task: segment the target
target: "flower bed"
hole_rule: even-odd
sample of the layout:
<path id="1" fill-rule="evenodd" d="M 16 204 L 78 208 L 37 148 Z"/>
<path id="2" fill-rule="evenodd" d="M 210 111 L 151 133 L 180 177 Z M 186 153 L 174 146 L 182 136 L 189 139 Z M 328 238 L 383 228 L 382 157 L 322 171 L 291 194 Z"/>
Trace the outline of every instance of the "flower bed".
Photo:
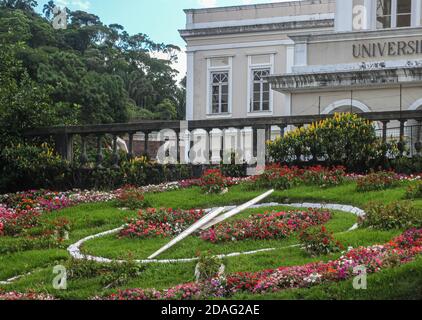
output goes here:
<path id="1" fill-rule="evenodd" d="M 191 283 L 179 285 L 169 289 L 160 291 L 153 289 L 137 289 L 123 290 L 104 298 L 97 297 L 94 299 L 109 300 L 188 300 L 216 298 L 216 297 L 229 298 L 235 294 L 243 292 L 255 294 L 261 294 L 296 288 L 307 288 L 324 283 L 336 282 L 346 280 L 355 276 L 354 267 L 365 267 L 368 274 L 380 272 L 385 269 L 398 266 L 412 261 L 414 257 L 422 253 L 422 229 L 412 229 L 386 244 L 351 249 L 338 259 L 333 261 L 313 263 L 301 266 L 283 267 L 273 270 L 269 270 L 253 273 L 238 273 L 223 277 L 211 279 L 204 283 Z M 207 294 L 202 290 L 207 287 Z M 213 293 L 208 290 L 214 288 Z"/>
<path id="2" fill-rule="evenodd" d="M 379 191 L 384 190 L 395 187 L 399 184 L 400 178 L 393 172 L 375 172 L 377 173 L 372 173 L 357 179 L 357 192 Z"/>
<path id="3" fill-rule="evenodd" d="M 254 215 L 247 219 L 239 220 L 229 223 L 220 224 L 213 228 L 201 233 L 201 238 L 206 241 L 209 241 L 214 243 L 230 241 L 239 241 L 248 239 L 259 240 L 281 239 L 289 236 L 294 232 L 306 229 L 310 227 L 326 223 L 331 219 L 331 213 L 327 211 L 310 210 L 308 211 L 276 212 Z"/>
<path id="4" fill-rule="evenodd" d="M 36 300 L 40 301 L 42 300 L 49 301 L 56 300 L 53 296 L 44 294 L 30 293 L 24 293 L 12 292 L 4 293 L 0 292 L 0 301 L 9 301 L 30 300 Z"/>
<path id="5" fill-rule="evenodd" d="M 342 184 L 346 179 L 347 175 L 344 167 L 339 166 L 330 168 L 319 166 L 315 166 L 304 169 L 294 166 L 282 166 L 275 164 L 266 167 L 263 173 L 260 175 L 252 177 L 250 182 L 247 184 L 250 189 L 257 189 L 272 188 L 280 190 L 285 190 L 297 185 L 303 184 L 310 185 L 315 185 L 323 188 L 335 186 Z"/>
<path id="6" fill-rule="evenodd" d="M 120 231 L 119 236 L 121 237 L 140 238 L 142 239 L 156 237 L 169 237 L 180 234 L 182 232 L 198 220 L 204 216 L 204 211 L 200 210 L 189 210 L 157 209 L 152 208 L 144 210 L 140 210 L 137 218 L 129 219 L 124 229 Z"/>

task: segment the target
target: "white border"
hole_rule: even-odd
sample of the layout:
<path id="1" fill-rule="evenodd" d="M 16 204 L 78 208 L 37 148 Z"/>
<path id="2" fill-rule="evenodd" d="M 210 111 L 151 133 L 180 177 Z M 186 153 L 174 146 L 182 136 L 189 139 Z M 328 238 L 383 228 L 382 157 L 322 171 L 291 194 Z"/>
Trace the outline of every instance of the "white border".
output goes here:
<path id="1" fill-rule="evenodd" d="M 229 61 L 227 66 L 215 67 L 211 67 L 211 59 L 219 57 L 207 58 L 207 84 L 206 97 L 207 101 L 206 108 L 206 118 L 232 118 L 232 111 L 233 89 L 233 71 L 232 73 L 233 65 L 233 56 L 226 57 L 228 56 L 223 56 L 224 58 L 228 58 Z M 228 102 L 228 113 L 218 114 L 213 114 L 211 108 L 212 107 L 211 100 L 212 99 L 211 94 L 211 73 L 219 71 L 224 72 L 229 72 L 229 86 L 228 95 L 229 93 Z"/>
<path id="2" fill-rule="evenodd" d="M 270 54 L 262 53 L 264 54 L 258 54 L 248 55 L 248 70 L 247 93 L 247 104 L 246 106 L 247 116 L 253 117 L 256 116 L 272 116 L 274 112 L 273 104 L 274 100 L 274 91 L 270 88 L 270 100 L 269 111 L 251 111 L 252 89 L 253 85 L 252 76 L 253 71 L 259 69 L 270 69 L 270 74 L 274 74 L 274 67 L 275 55 L 274 53 Z M 259 55 L 266 56 L 270 56 L 270 62 L 263 64 L 252 64 L 252 57 L 255 56 L 261 56 Z"/>

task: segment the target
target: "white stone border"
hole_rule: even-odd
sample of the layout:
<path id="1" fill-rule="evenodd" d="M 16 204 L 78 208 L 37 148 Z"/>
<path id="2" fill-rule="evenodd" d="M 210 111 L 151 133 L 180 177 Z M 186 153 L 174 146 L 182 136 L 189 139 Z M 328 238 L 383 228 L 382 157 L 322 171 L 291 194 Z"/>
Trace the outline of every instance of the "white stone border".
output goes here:
<path id="1" fill-rule="evenodd" d="M 365 216 L 367 214 L 362 209 L 348 205 L 336 204 L 308 203 L 295 203 L 291 204 L 269 203 L 263 203 L 265 204 L 254 205 L 249 209 L 254 209 L 268 207 L 289 207 L 296 208 L 319 209 L 326 209 L 351 213 L 359 217 Z M 122 264 L 128 261 L 122 260 L 116 260 L 88 255 L 82 254 L 80 248 L 85 242 L 109 235 L 117 233 L 122 230 L 124 226 L 118 228 L 87 237 L 68 247 L 69 254 L 75 259 L 80 260 L 87 260 L 102 263 L 118 263 Z M 299 246 L 300 245 L 294 245 L 286 247 L 262 249 L 258 250 L 236 253 L 218 255 L 217 257 L 222 258 L 234 257 L 246 255 L 253 255 L 258 253 L 275 251 L 276 250 L 291 248 Z M 135 260 L 136 263 L 143 264 L 151 264 L 155 263 L 159 264 L 186 263 L 197 261 L 199 258 L 185 258 L 187 259 L 147 260 Z M 346 232 L 355 231 L 358 227 L 357 223 Z M 235 206 L 227 206 L 225 210 L 230 210 L 237 207 Z M 207 209 L 204 211 L 210 211 L 214 209 Z"/>

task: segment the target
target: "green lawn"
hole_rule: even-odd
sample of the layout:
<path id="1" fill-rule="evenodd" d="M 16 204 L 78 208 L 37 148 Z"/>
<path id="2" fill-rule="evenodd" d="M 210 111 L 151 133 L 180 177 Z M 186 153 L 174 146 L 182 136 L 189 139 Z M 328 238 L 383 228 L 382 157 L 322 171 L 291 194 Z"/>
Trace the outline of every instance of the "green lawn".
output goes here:
<path id="1" fill-rule="evenodd" d="M 72 224 L 71 238 L 62 249 L 38 250 L 21 252 L 0 256 L 0 282 L 14 276 L 32 272 L 32 274 L 24 277 L 10 285 L 0 285 L 0 289 L 25 292 L 29 290 L 51 294 L 59 298 L 72 299 L 86 299 L 96 295 L 109 293 L 116 290 L 105 290 L 98 277 L 76 280 L 69 280 L 67 291 L 57 291 L 52 288 L 52 280 L 56 275 L 51 271 L 56 264 L 65 264 L 68 259 L 67 246 L 85 237 L 121 226 L 126 218 L 137 215 L 135 211 L 123 211 L 105 203 L 82 205 L 49 214 L 48 219 L 66 217 Z M 226 259 L 227 272 L 256 271 L 283 266 L 299 265 L 315 261 L 326 261 L 337 258 L 340 254 L 315 258 L 308 258 L 300 248 L 290 246 L 298 243 L 296 235 L 284 240 L 274 241 L 247 241 L 219 244 L 213 244 L 203 241 L 196 236 L 191 236 L 164 254 L 159 258 L 193 258 L 197 252 L 210 250 L 214 254 L 220 254 L 276 247 L 275 251 Z M 357 291 L 353 289 L 350 281 L 317 287 L 305 290 L 290 290 L 271 295 L 256 296 L 242 295 L 233 297 L 239 299 L 350 299 L 421 298 L 422 286 L 422 258 L 412 263 L 393 270 L 387 270 L 369 277 L 368 291 Z M 390 202 L 403 199 L 407 183 L 398 188 L 380 192 L 357 193 L 355 183 L 349 183 L 339 187 L 324 189 L 303 186 L 285 191 L 277 191 L 263 202 L 293 203 L 301 201 L 349 204 L 363 208 L 368 202 L 375 201 Z M 153 207 L 160 207 L 188 209 L 240 204 L 260 194 L 265 190 L 254 192 L 245 190 L 240 186 L 234 186 L 226 195 L 203 195 L 198 188 L 145 195 Z M 119 239 L 114 235 L 86 242 L 82 250 L 90 254 L 104 257 L 125 259 L 129 257 L 139 259 L 145 258 L 168 241 L 164 239 L 141 240 L 127 239 Z M 163 265 L 159 264 L 147 265 L 140 276 L 131 280 L 120 289 L 137 287 L 163 289 L 178 284 L 192 281 L 195 267 L 193 263 Z M 340 212 L 333 212 L 333 219 L 326 225 L 345 246 L 369 245 L 386 242 L 402 232 L 398 230 L 386 232 L 363 229 L 345 233 L 357 220 L 355 216 Z M 234 219 L 242 218 L 252 214 L 275 210 L 292 210 L 281 206 L 277 208 L 266 208 L 249 210 Z M 13 239 L 0 237 L 0 246 L 8 246 Z M 422 208 L 422 200 L 414 201 L 415 206 Z"/>

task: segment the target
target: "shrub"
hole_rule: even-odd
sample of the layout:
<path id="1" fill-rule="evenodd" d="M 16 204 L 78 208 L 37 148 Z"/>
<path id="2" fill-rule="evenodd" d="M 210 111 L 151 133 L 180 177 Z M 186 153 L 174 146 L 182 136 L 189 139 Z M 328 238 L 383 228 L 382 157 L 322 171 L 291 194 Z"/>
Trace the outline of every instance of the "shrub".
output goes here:
<path id="1" fill-rule="evenodd" d="M 312 256 L 317 256 L 324 255 L 332 253 L 339 252 L 344 249 L 343 245 L 339 241 L 335 240 L 333 234 L 327 230 L 325 226 L 320 227 L 322 228 L 314 228 L 303 231 L 300 235 L 300 240 L 303 247 L 306 252 Z"/>
<path id="2" fill-rule="evenodd" d="M 406 198 L 412 200 L 422 198 L 422 181 L 417 181 L 417 182 L 411 185 L 407 188 L 406 194 Z"/>
<path id="3" fill-rule="evenodd" d="M 100 283 L 105 286 L 106 289 L 124 285 L 134 278 L 138 277 L 145 269 L 145 267 L 138 264 L 132 260 L 122 263 L 112 263 L 108 264 L 95 262 L 96 261 L 70 259 L 66 266 L 68 276 L 70 280 L 79 279 L 91 279 L 95 277 L 100 277 Z"/>
<path id="4" fill-rule="evenodd" d="M 321 166 L 312 167 L 305 169 L 301 179 L 307 184 L 310 184 L 319 186 L 323 188 L 331 187 L 341 185 L 345 180 L 346 173 L 345 168 L 341 166 L 335 167 L 331 169 L 325 168 Z"/>
<path id="5" fill-rule="evenodd" d="M 206 171 L 201 178 L 201 180 L 200 184 L 201 188 L 204 193 L 211 193 L 216 194 L 224 192 L 224 190 L 226 190 L 229 185 L 229 181 L 228 180 L 222 173 L 219 169 L 212 169 Z"/>
<path id="6" fill-rule="evenodd" d="M 366 216 L 360 219 L 359 224 L 364 227 L 384 230 L 397 229 L 407 229 L 422 226 L 422 210 L 413 207 L 411 202 L 407 201 L 398 201 L 389 204 L 377 203 L 370 203 L 366 209 Z"/>
<path id="7" fill-rule="evenodd" d="M 266 167 L 264 171 L 261 175 L 255 176 L 250 181 L 246 183 L 246 188 L 254 190 L 267 189 L 271 188 L 279 190 L 284 190 L 289 189 L 298 183 L 298 173 L 299 169 L 296 167 L 289 168 L 288 166 L 283 167 L 279 165 L 271 165 Z"/>
<path id="8" fill-rule="evenodd" d="M 57 189 L 66 188 L 70 177 L 69 163 L 61 159 L 47 143 L 40 146 L 36 146 L 25 144 L 18 144 L 18 145 L 4 148 L 0 153 L 0 161 L 2 165 L 0 168 L 0 190 L 4 190 L 8 192 L 18 191 L 24 189 L 33 189 L 46 188 Z"/>
<path id="9" fill-rule="evenodd" d="M 115 202 L 117 207 L 124 208 L 128 208 L 132 210 L 140 209 L 149 207 L 150 205 L 149 201 L 146 200 L 143 192 L 141 189 L 131 186 L 126 186 L 116 192 L 116 198 Z"/>
<path id="10" fill-rule="evenodd" d="M 398 186 L 400 181 L 399 180 L 395 173 L 391 172 L 379 172 L 373 173 L 358 178 L 357 183 L 357 192 L 379 191 L 384 190 Z"/>
<path id="11" fill-rule="evenodd" d="M 283 163 L 301 160 L 301 156 L 306 157 L 313 156 L 313 162 L 323 158 L 330 165 L 343 165 L 352 170 L 360 170 L 377 165 L 385 160 L 387 152 L 393 153 L 394 146 L 387 145 L 383 143 L 377 138 L 375 128 L 372 123 L 354 114 L 347 113 L 343 114 L 337 114 L 332 117 L 317 123 L 313 123 L 308 127 L 303 127 L 286 133 L 285 136 L 268 143 L 269 154 L 275 162 Z"/>
<path id="12" fill-rule="evenodd" d="M 219 275 L 222 271 L 223 262 L 221 258 L 211 255 L 210 251 L 205 253 L 199 253 L 198 256 L 199 260 L 196 268 L 195 273 L 197 281 L 205 281 L 213 278 Z"/>

